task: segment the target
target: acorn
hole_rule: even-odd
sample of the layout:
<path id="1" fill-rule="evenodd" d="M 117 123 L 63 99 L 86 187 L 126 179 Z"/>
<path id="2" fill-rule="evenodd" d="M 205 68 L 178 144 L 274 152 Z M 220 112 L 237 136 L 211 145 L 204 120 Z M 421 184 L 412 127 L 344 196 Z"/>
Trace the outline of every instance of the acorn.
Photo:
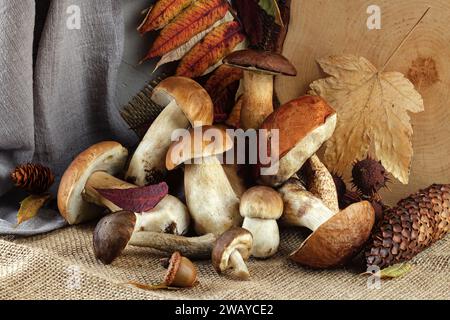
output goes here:
<path id="1" fill-rule="evenodd" d="M 380 161 L 377 161 L 369 157 L 367 158 L 356 162 L 353 167 L 352 172 L 352 182 L 355 188 L 362 194 L 366 196 L 371 197 L 378 192 L 381 188 L 385 187 L 389 181 L 388 175 L 386 169 L 382 165 Z"/>

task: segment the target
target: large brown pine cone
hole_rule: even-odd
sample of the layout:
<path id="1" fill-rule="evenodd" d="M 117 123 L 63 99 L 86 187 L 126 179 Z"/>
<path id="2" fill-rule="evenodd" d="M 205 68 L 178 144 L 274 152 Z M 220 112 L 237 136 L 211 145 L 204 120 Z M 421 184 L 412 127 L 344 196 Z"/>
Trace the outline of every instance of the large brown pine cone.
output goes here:
<path id="1" fill-rule="evenodd" d="M 23 189 L 33 194 L 40 194 L 46 192 L 54 182 L 54 176 L 50 168 L 43 166 L 39 164 L 33 164 L 29 163 L 29 164 L 22 165 L 15 168 L 11 173 L 11 179 L 15 185 L 19 188 Z"/>
<path id="2" fill-rule="evenodd" d="M 438 240 L 444 237 L 450 228 L 450 185 L 437 185 L 435 184 L 426 189 L 422 190 L 399 202 L 396 207 L 388 210 L 384 214 L 383 219 L 374 230 L 370 241 L 366 251 L 366 262 L 368 266 L 372 265 L 376 265 L 381 268 L 411 259 L 417 254 Z"/>

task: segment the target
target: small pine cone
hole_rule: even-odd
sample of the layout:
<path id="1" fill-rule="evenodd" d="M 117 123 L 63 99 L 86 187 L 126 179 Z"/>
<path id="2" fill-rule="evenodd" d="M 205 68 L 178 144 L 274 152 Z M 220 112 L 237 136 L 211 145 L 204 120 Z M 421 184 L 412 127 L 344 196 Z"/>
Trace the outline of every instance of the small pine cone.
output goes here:
<path id="1" fill-rule="evenodd" d="M 365 253 L 367 266 L 376 265 L 381 268 L 412 259 L 417 254 L 445 236 L 450 231 L 450 185 L 433 185 L 428 188 L 420 191 L 403 200 L 401 200 L 395 208 L 390 209 L 385 212 L 383 219 L 374 230 L 370 241 Z"/>
<path id="2" fill-rule="evenodd" d="M 54 181 L 54 176 L 50 169 L 46 167 L 39 164 L 33 164 L 29 163 L 29 164 L 22 165 L 15 168 L 11 173 L 11 179 L 16 187 L 23 189 L 33 194 L 41 194 L 45 192 L 50 188 Z"/>

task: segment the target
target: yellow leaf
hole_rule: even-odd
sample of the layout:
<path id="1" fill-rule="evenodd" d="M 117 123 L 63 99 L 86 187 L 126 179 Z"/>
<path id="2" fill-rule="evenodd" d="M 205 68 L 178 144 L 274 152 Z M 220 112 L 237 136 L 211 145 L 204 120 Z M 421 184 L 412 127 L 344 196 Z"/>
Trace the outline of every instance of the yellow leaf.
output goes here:
<path id="1" fill-rule="evenodd" d="M 47 202 L 51 196 L 50 194 L 44 194 L 40 195 L 31 195 L 26 198 L 20 203 L 20 207 L 19 211 L 17 215 L 17 226 L 24 222 L 33 218 L 37 215 L 39 211 Z"/>
<path id="2" fill-rule="evenodd" d="M 385 168 L 404 184 L 408 183 L 413 150 L 411 140 L 413 133 L 408 112 L 418 113 L 424 110 L 423 98 L 415 89 L 413 84 L 402 74 L 398 72 L 381 72 L 365 58 L 351 55 L 325 57 L 318 61 L 323 70 L 332 77 L 315 81 L 310 85 L 312 93 L 323 97 L 335 108 L 338 114 L 338 121 L 334 136 L 326 143 L 325 161 L 329 169 L 336 172 L 345 173 L 351 166 L 354 161 L 362 159 L 370 152 L 374 153 L 376 159 L 380 160 Z"/>
<path id="3" fill-rule="evenodd" d="M 400 264 L 396 264 L 392 266 L 385 268 L 381 270 L 380 275 L 381 279 L 387 279 L 398 278 L 408 273 L 412 270 L 412 265 L 408 263 L 402 263 Z"/>

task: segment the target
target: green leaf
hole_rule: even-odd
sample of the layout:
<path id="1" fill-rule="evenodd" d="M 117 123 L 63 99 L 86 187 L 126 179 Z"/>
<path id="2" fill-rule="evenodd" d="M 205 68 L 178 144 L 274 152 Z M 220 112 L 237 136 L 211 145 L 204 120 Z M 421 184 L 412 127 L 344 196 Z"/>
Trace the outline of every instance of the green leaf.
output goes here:
<path id="1" fill-rule="evenodd" d="M 284 27 L 284 23 L 282 19 L 280 9 L 277 0 L 259 0 L 259 6 L 269 15 L 275 18 L 275 23 L 276 23 L 282 27 Z"/>
<path id="2" fill-rule="evenodd" d="M 47 202 L 51 196 L 50 194 L 44 194 L 40 195 L 31 195 L 24 199 L 20 204 L 20 208 L 17 215 L 17 226 L 24 222 L 33 218 L 37 215 L 39 211 Z"/>
<path id="3" fill-rule="evenodd" d="M 412 265 L 409 263 L 399 263 L 401 264 L 396 264 L 392 266 L 385 268 L 381 270 L 380 275 L 381 279 L 387 279 L 398 278 L 403 276 L 408 273 L 412 270 Z"/>

